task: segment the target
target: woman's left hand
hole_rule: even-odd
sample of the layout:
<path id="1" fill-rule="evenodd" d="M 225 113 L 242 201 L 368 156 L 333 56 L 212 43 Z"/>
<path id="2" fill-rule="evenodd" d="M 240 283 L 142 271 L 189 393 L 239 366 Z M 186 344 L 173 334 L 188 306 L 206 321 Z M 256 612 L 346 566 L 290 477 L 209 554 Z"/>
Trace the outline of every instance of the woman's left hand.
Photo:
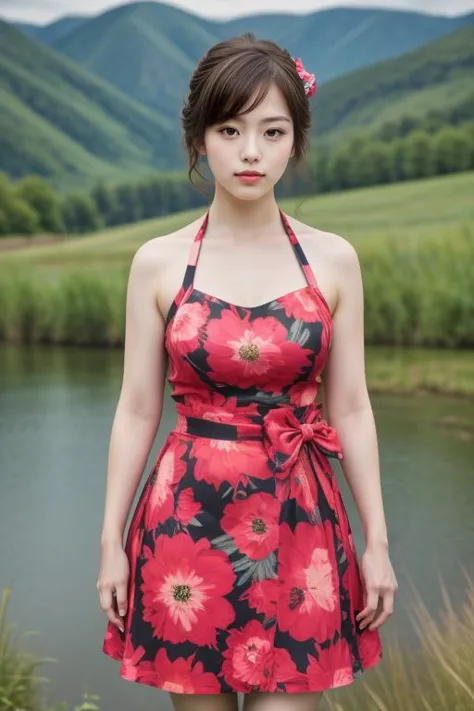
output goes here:
<path id="1" fill-rule="evenodd" d="M 398 589 L 398 584 L 390 561 L 387 544 L 368 544 L 361 558 L 361 574 L 365 590 L 365 607 L 356 617 L 362 629 L 368 626 L 369 630 L 373 630 L 381 626 L 393 612 L 395 595 Z M 378 607 L 380 597 L 382 609 L 378 617 L 374 620 Z"/>

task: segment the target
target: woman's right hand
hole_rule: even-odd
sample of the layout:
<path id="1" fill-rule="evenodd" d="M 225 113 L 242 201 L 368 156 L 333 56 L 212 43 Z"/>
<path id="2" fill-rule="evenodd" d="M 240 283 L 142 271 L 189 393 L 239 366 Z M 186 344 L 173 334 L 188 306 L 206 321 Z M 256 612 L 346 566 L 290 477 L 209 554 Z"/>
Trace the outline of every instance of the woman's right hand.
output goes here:
<path id="1" fill-rule="evenodd" d="M 121 618 L 125 616 L 128 606 L 127 595 L 129 575 L 129 563 L 128 558 L 120 541 L 115 543 L 102 543 L 101 554 L 101 562 L 99 576 L 97 583 L 97 588 L 99 591 L 101 606 L 110 621 L 122 631 L 124 631 L 124 626 Z"/>

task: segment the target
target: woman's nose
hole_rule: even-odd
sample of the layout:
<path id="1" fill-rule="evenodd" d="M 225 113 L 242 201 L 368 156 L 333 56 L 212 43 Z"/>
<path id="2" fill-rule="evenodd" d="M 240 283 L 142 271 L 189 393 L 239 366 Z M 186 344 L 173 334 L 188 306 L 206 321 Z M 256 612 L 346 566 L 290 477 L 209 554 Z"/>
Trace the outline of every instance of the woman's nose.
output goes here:
<path id="1" fill-rule="evenodd" d="M 241 154 L 241 158 L 245 161 L 252 162 L 257 162 L 260 158 L 260 150 L 255 139 L 248 139 L 244 144 L 242 148 Z"/>

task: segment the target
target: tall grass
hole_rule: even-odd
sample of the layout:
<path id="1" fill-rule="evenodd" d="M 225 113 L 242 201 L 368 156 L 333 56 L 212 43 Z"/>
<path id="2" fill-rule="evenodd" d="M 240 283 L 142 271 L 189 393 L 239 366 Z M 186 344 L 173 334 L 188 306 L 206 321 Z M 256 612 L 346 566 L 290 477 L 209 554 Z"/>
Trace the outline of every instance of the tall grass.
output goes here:
<path id="1" fill-rule="evenodd" d="M 424 346 L 455 348 L 474 346 L 474 223 L 434 234 L 423 234 L 415 240 L 394 240 L 391 234 L 380 234 L 376 240 L 362 240 L 357 246 L 363 276 L 365 296 L 365 332 L 367 345 Z M 127 268 L 119 266 L 106 268 L 95 265 L 38 270 L 26 262 L 0 265 L 0 340 L 22 343 L 41 342 L 103 346 L 121 346 L 124 341 L 124 329 Z"/>
<path id="2" fill-rule="evenodd" d="M 123 344 L 124 336 L 126 274 L 122 269 L 111 272 L 87 269 L 66 270 L 53 278 L 40 274 L 28 265 L 0 269 L 0 340 L 21 343 L 43 342 L 79 345 L 114 346 Z"/>
<path id="3" fill-rule="evenodd" d="M 330 711 L 471 711 L 474 707 L 474 666 L 472 662 L 474 646 L 474 582 L 465 570 L 467 601 L 459 610 L 455 610 L 443 580 L 439 581 L 445 606 L 437 620 L 428 611 L 420 595 L 412 585 L 409 617 L 419 640 L 419 648 L 415 650 L 404 648 L 397 639 L 393 638 L 385 645 L 383 663 L 375 667 L 354 689 L 354 693 L 345 696 L 342 703 L 328 695 L 327 706 Z"/>
<path id="4" fill-rule="evenodd" d="M 429 613 L 421 596 L 411 583 L 411 599 L 408 603 L 409 619 L 419 640 L 418 648 L 403 646 L 395 635 L 384 641 L 384 657 L 382 663 L 364 673 L 352 686 L 325 692 L 322 708 L 331 711 L 471 711 L 474 707 L 474 666 L 472 662 L 474 646 L 474 582 L 465 571 L 466 583 L 466 602 L 455 611 L 442 578 L 440 584 L 444 606 L 437 619 Z M 11 591 L 7 588 L 3 592 L 0 614 L 0 711 L 68 711 L 67 704 L 61 704 L 47 710 L 40 699 L 39 684 L 49 680 L 36 676 L 36 668 L 45 662 L 54 660 L 37 658 L 20 649 L 12 639 L 6 624 L 6 605 Z M 83 704 L 73 711 L 100 711 L 95 703 L 99 697 L 86 695 Z"/>

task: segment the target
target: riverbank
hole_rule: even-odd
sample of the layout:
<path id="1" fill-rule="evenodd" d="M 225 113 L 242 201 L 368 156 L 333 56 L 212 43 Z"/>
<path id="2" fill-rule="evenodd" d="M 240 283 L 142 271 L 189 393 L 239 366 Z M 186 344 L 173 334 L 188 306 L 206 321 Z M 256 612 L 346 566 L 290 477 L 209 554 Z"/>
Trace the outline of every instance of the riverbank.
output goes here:
<path id="1" fill-rule="evenodd" d="M 474 349 L 461 350 L 406 348 L 366 347 L 366 374 L 369 391 L 374 392 L 401 394 L 414 394 L 433 393 L 465 397 L 474 397 Z"/>

